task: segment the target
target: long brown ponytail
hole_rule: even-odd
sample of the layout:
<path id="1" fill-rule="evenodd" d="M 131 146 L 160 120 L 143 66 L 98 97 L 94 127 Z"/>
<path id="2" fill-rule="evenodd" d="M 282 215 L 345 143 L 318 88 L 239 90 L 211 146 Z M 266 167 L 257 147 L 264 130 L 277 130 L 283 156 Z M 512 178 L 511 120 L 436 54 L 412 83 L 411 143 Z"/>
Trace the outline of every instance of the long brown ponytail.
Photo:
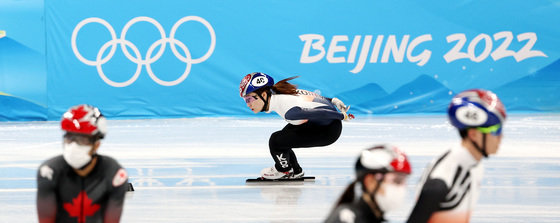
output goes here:
<path id="1" fill-rule="evenodd" d="M 288 78 L 287 78 L 277 82 L 277 83 L 272 86 L 272 90 L 276 93 L 278 94 L 282 94 L 297 95 L 297 86 L 289 83 L 287 82 L 289 81 L 299 77 L 300 76 L 296 76 Z"/>

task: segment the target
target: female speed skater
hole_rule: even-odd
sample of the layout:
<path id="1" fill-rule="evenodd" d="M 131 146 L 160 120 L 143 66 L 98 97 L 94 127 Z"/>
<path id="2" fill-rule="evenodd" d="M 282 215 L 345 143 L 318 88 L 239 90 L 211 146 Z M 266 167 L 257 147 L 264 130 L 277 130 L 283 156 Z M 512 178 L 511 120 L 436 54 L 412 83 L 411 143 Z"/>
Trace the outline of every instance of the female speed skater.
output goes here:
<path id="1" fill-rule="evenodd" d="M 274 111 L 289 123 L 283 129 L 272 134 L 269 140 L 269 150 L 276 164 L 271 167 L 263 169 L 260 175 L 266 179 L 286 179 L 303 177 L 304 173 L 292 149 L 331 145 L 338 139 L 342 130 L 341 120 L 350 120 L 355 117 L 347 112 L 349 108 L 338 98 L 327 98 L 312 92 L 299 89 L 294 85 L 287 82 L 297 77 L 288 78 L 275 83 L 272 77 L 260 72 L 255 72 L 245 76 L 240 83 L 240 95 L 245 101 L 248 107 L 255 113 L 264 112 L 269 113 Z"/>

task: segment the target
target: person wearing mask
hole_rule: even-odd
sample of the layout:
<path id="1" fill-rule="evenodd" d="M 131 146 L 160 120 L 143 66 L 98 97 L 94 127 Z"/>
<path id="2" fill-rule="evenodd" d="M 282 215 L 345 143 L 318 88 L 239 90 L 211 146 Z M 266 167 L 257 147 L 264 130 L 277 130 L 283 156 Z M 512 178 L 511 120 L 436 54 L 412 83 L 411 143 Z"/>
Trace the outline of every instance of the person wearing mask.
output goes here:
<path id="1" fill-rule="evenodd" d="M 79 105 L 70 108 L 63 116 L 61 122 L 61 127 L 64 132 L 63 141 L 63 154 L 52 158 L 41 164 L 37 173 L 37 194 L 36 201 L 39 223 L 78 223 L 93 222 L 118 223 L 122 213 L 128 178 L 127 173 L 123 167 L 112 158 L 97 153 L 102 140 L 106 134 L 106 120 L 98 108 L 88 105 Z"/>
<path id="2" fill-rule="evenodd" d="M 398 208 L 402 205 L 406 196 L 406 184 L 408 176 L 411 174 L 411 166 L 405 154 L 396 147 L 391 145 L 378 145 L 362 151 L 355 165 L 356 178 L 346 189 L 339 199 L 334 209 L 325 221 L 327 223 L 373 223 L 386 221 L 384 214 Z M 355 194 L 355 188 L 357 184 L 361 191 L 356 198 Z"/>

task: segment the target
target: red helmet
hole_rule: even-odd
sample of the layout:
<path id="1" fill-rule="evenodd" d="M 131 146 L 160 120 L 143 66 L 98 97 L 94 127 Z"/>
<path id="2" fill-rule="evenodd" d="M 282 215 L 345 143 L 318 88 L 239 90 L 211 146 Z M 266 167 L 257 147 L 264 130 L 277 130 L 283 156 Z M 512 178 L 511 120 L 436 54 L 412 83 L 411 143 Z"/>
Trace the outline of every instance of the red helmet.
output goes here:
<path id="1" fill-rule="evenodd" d="M 362 151 L 362 152 L 356 163 L 355 167 L 356 171 L 357 179 L 363 178 L 366 174 L 371 173 L 380 173 L 397 172 L 401 173 L 410 174 L 411 172 L 411 166 L 405 154 L 396 147 L 391 145 L 378 145 L 371 148 Z"/>
<path id="2" fill-rule="evenodd" d="M 61 122 L 61 127 L 63 131 L 69 132 L 101 137 L 102 139 L 106 133 L 106 119 L 101 113 L 98 108 L 90 105 L 78 105 L 71 108 L 63 114 Z"/>

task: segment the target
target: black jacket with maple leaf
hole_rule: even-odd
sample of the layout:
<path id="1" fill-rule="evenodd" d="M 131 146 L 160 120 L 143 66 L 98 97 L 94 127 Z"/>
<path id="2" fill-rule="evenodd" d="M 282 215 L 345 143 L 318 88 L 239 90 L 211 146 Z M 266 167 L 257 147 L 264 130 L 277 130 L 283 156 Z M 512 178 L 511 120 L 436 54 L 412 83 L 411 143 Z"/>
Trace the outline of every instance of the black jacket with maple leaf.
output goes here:
<path id="1" fill-rule="evenodd" d="M 113 159 L 107 156 L 97 155 L 98 159 L 94 168 L 87 176 L 83 177 L 76 174 L 63 158 L 62 156 L 57 156 L 44 162 L 39 168 L 37 179 L 37 210 L 40 223 L 49 222 L 65 222 L 78 223 L 103 222 L 108 223 L 119 222 L 123 207 L 125 194 L 128 186 L 127 182 L 128 178 L 126 171 Z"/>

